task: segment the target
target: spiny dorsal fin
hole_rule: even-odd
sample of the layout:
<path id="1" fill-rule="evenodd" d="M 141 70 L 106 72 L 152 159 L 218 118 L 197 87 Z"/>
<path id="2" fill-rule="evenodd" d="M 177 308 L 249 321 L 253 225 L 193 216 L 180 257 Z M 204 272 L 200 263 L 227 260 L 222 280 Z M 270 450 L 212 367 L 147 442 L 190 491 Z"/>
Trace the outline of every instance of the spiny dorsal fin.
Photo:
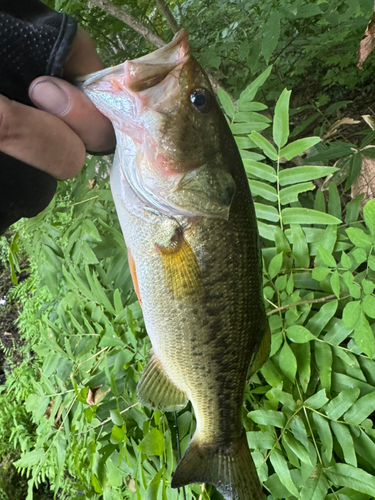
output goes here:
<path id="1" fill-rule="evenodd" d="M 158 358 L 153 354 L 151 359 L 144 368 L 141 378 L 137 386 L 137 396 L 140 403 L 145 406 L 152 409 L 156 409 L 160 411 L 178 411 L 185 407 L 188 401 L 186 394 L 175 386 L 166 373 Z"/>
<path id="2" fill-rule="evenodd" d="M 173 488 L 181 487 L 188 484 L 198 482 L 205 482 L 214 485 L 223 496 L 225 500 L 264 500 L 264 496 L 248 446 L 245 431 L 237 442 L 231 444 L 226 446 L 219 446 L 212 444 L 200 443 L 198 439 L 194 437 L 188 447 L 173 476 L 172 483 Z"/>

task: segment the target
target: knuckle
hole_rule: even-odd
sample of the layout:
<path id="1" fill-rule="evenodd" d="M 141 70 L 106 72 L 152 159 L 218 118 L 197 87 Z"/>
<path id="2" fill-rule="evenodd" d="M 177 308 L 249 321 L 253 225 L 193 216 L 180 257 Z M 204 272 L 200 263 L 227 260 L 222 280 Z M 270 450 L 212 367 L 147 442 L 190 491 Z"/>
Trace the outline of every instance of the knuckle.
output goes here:
<path id="1" fill-rule="evenodd" d="M 79 173 L 83 166 L 85 162 L 85 148 L 83 143 L 80 139 L 73 147 L 72 143 L 61 165 L 59 174 L 57 176 L 58 179 L 63 180 L 69 179 L 73 177 Z"/>

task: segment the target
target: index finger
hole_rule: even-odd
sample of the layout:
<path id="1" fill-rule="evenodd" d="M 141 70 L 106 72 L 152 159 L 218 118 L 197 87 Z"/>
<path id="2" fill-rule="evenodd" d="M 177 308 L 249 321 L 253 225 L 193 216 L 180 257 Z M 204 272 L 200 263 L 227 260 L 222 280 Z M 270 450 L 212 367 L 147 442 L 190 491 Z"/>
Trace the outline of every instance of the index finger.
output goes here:
<path id="1" fill-rule="evenodd" d="M 48 113 L 16 102 L 0 96 L 0 151 L 48 173 L 58 179 L 62 180 L 72 177 L 77 174 L 84 164 L 85 160 L 85 145 L 75 132 L 65 123 L 60 119 Z"/>

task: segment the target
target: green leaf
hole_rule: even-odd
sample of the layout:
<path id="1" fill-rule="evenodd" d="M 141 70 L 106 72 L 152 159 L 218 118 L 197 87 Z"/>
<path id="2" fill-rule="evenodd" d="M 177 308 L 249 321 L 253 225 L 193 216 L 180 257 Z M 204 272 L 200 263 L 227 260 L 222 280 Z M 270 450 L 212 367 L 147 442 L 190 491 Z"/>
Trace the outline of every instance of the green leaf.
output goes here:
<path id="1" fill-rule="evenodd" d="M 345 223 L 348 224 L 357 221 L 359 214 L 360 209 L 362 200 L 363 200 L 364 194 L 359 194 L 361 195 L 358 195 L 347 204 L 346 207 Z"/>
<path id="2" fill-rule="evenodd" d="M 282 219 L 285 224 L 328 224 L 326 225 L 335 224 L 339 224 L 342 222 L 340 220 L 328 214 L 323 213 L 312 209 L 302 208 L 284 208 L 281 212 Z"/>
<path id="3" fill-rule="evenodd" d="M 353 439 L 351 434 L 347 426 L 343 424 L 336 422 L 331 422 L 331 427 L 343 452 L 345 461 L 346 463 L 354 466 L 355 467 L 357 466 L 357 462 Z"/>
<path id="4" fill-rule="evenodd" d="M 18 460 L 14 462 L 14 465 L 19 468 L 27 468 L 35 466 L 41 462 L 43 460 L 45 456 L 45 452 L 43 448 L 38 448 L 33 450 L 22 455 L 22 457 Z"/>
<path id="5" fill-rule="evenodd" d="M 283 455 L 276 449 L 270 454 L 270 461 L 278 477 L 281 482 L 289 492 L 293 495 L 298 498 L 299 494 L 297 489 L 293 481 L 286 461 Z"/>
<path id="6" fill-rule="evenodd" d="M 278 253 L 283 252 L 287 254 L 291 251 L 291 248 L 289 243 L 284 233 L 279 226 L 274 226 L 274 235 L 276 247 Z"/>
<path id="7" fill-rule="evenodd" d="M 280 190 L 280 204 L 284 205 L 298 201 L 298 195 L 303 192 L 310 191 L 315 189 L 315 185 L 311 182 L 301 183 L 297 184 L 284 188 Z"/>
<path id="8" fill-rule="evenodd" d="M 351 255 L 354 259 L 357 264 L 360 264 L 366 261 L 367 259 L 367 254 L 365 249 L 361 248 L 356 248 L 352 253 Z"/>
<path id="9" fill-rule="evenodd" d="M 367 356 L 371 357 L 375 354 L 375 349 L 374 334 L 365 315 L 361 311 L 358 321 L 355 326 L 354 337 L 356 344 L 361 351 L 365 353 Z"/>
<path id="10" fill-rule="evenodd" d="M 281 148 L 280 155 L 281 157 L 285 157 L 289 162 L 293 158 L 300 155 L 308 149 L 309 149 L 321 141 L 321 137 L 311 137 L 299 139 L 289 144 L 282 149 Z"/>
<path id="11" fill-rule="evenodd" d="M 120 468 L 115 465 L 112 460 L 113 459 L 108 458 L 105 463 L 108 481 L 111 487 L 121 487 L 122 485 L 123 478 L 123 474 Z"/>
<path id="12" fill-rule="evenodd" d="M 105 331 L 104 335 L 101 339 L 99 345 L 99 347 L 117 347 L 124 348 L 125 346 L 124 342 L 117 335 L 112 327 L 108 326 Z"/>
<path id="13" fill-rule="evenodd" d="M 280 412 L 272 410 L 255 410 L 248 413 L 247 416 L 252 419 L 256 423 L 262 425 L 271 425 L 279 428 L 283 428 L 285 424 L 285 415 Z"/>
<path id="14" fill-rule="evenodd" d="M 223 107 L 224 111 L 229 118 L 233 119 L 235 112 L 235 107 L 229 95 L 219 86 L 217 88 L 217 93 L 220 103 Z"/>
<path id="15" fill-rule="evenodd" d="M 310 456 L 304 446 L 298 441 L 293 436 L 290 432 L 285 432 L 283 436 L 283 438 L 287 444 L 296 455 L 301 461 L 302 462 L 307 464 L 312 465 Z"/>
<path id="16" fill-rule="evenodd" d="M 329 185 L 329 192 L 328 213 L 329 213 L 337 218 L 341 220 L 341 202 L 340 197 L 337 186 L 333 181 Z"/>
<path id="17" fill-rule="evenodd" d="M 256 211 L 256 215 L 258 219 L 264 219 L 271 222 L 278 222 L 279 220 L 279 216 L 278 212 L 275 207 L 255 202 L 254 205 Z"/>
<path id="18" fill-rule="evenodd" d="M 304 401 L 304 405 L 310 408 L 314 409 L 318 409 L 325 405 L 328 401 L 328 398 L 326 397 L 326 393 L 325 389 L 323 389 L 318 392 Z"/>
<path id="19" fill-rule="evenodd" d="M 375 411 L 375 391 L 365 395 L 356 401 L 349 410 L 345 413 L 344 418 L 345 421 L 353 425 L 358 425 L 362 423 L 369 415 Z"/>
<path id="20" fill-rule="evenodd" d="M 362 308 L 365 314 L 371 318 L 375 318 L 375 297 L 371 295 L 367 295 L 363 298 L 362 303 Z"/>
<path id="21" fill-rule="evenodd" d="M 270 14 L 266 23 L 263 29 L 263 37 L 261 45 L 261 51 L 268 65 L 270 58 L 278 43 L 279 38 L 280 34 L 280 13 L 275 10 L 273 10 Z"/>
<path id="22" fill-rule="evenodd" d="M 274 225 L 266 224 L 258 220 L 258 228 L 259 234 L 262 238 L 267 239 L 271 241 L 274 241 L 274 230 L 275 226 Z"/>
<path id="23" fill-rule="evenodd" d="M 372 235 L 375 236 L 375 199 L 371 199 L 373 200 L 368 201 L 364 207 L 363 210 L 364 219 L 367 227 Z"/>
<path id="24" fill-rule="evenodd" d="M 352 405 L 358 398 L 360 394 L 360 388 L 354 388 L 352 389 L 344 389 L 340 394 L 330 401 L 326 407 L 326 413 L 330 418 L 334 420 L 338 420 Z"/>
<path id="25" fill-rule="evenodd" d="M 253 196 L 260 196 L 265 199 L 272 202 L 276 202 L 278 199 L 277 193 L 275 189 L 271 186 L 270 186 L 263 182 L 253 180 L 249 180 L 249 185 Z"/>
<path id="26" fill-rule="evenodd" d="M 244 109 L 240 107 L 243 105 L 243 104 L 253 100 L 258 90 L 262 86 L 269 76 L 272 70 L 272 66 L 269 66 L 266 70 L 261 73 L 254 81 L 250 83 L 246 89 L 242 92 L 239 99 L 238 104 L 239 109 Z"/>
<path id="27" fill-rule="evenodd" d="M 164 467 L 162 467 L 159 472 L 158 471 L 150 482 L 147 488 L 145 495 L 145 500 L 157 500 L 160 482 L 164 472 Z"/>
<path id="28" fill-rule="evenodd" d="M 299 344 L 311 341 L 312 340 L 316 340 L 316 337 L 308 330 L 304 327 L 300 325 L 295 325 L 288 327 L 286 330 L 286 334 L 291 341 Z"/>
<path id="29" fill-rule="evenodd" d="M 162 455 L 165 449 L 163 432 L 156 428 L 154 428 L 146 435 L 138 446 L 138 449 L 143 453 L 147 455 Z"/>
<path id="30" fill-rule="evenodd" d="M 351 259 L 343 250 L 341 258 L 341 262 L 342 266 L 346 268 L 346 269 L 350 269 L 353 263 Z"/>
<path id="31" fill-rule="evenodd" d="M 315 358 L 319 373 L 321 383 L 322 387 L 326 390 L 327 394 L 330 394 L 331 386 L 332 369 L 333 359 L 332 350 L 330 345 L 323 342 L 317 342 L 315 346 Z"/>
<path id="32" fill-rule="evenodd" d="M 272 121 L 268 117 L 259 113 L 245 111 L 235 113 L 233 121 L 235 122 L 239 122 L 252 123 L 257 122 L 269 124 Z"/>
<path id="33" fill-rule="evenodd" d="M 279 253 L 273 257 L 269 265 L 268 272 L 269 275 L 272 280 L 279 272 L 281 268 L 283 260 L 283 253 Z"/>
<path id="34" fill-rule="evenodd" d="M 274 168 L 268 165 L 249 159 L 245 158 L 243 161 L 246 173 L 251 177 L 255 177 L 272 183 L 276 182 L 277 178 Z"/>
<path id="35" fill-rule="evenodd" d="M 366 295 L 368 294 L 372 294 L 375 288 L 375 283 L 374 283 L 371 281 L 364 279 L 363 279 L 361 283 L 363 290 L 363 291 Z"/>
<path id="36" fill-rule="evenodd" d="M 276 145 L 281 149 L 286 143 L 288 139 L 289 133 L 289 104 L 291 92 L 286 89 L 284 89 L 278 100 L 276 104 L 274 116 L 273 127 L 273 139 Z"/>
<path id="37" fill-rule="evenodd" d="M 285 186 L 291 184 L 295 185 L 297 183 L 309 181 L 324 177 L 338 170 L 334 167 L 318 166 L 299 166 L 282 170 L 279 174 L 279 181 L 281 186 Z"/>
<path id="38" fill-rule="evenodd" d="M 261 131 L 266 129 L 269 125 L 263 122 L 253 122 L 251 123 L 235 123 L 230 126 L 233 135 L 249 134 L 253 132 L 254 131 Z"/>
<path id="39" fill-rule="evenodd" d="M 263 151 L 266 156 L 272 160 L 276 161 L 278 159 L 278 155 L 276 150 L 272 144 L 269 141 L 256 131 L 253 131 L 250 135 L 250 140 L 252 140 L 256 145 L 259 148 Z"/>
<path id="40" fill-rule="evenodd" d="M 352 155 L 350 159 L 350 168 L 348 177 L 346 181 L 344 189 L 347 190 L 350 188 L 358 176 L 361 170 L 362 164 L 362 155 L 359 151 L 358 153 Z"/>
<path id="41" fill-rule="evenodd" d="M 330 283 L 332 290 L 333 291 L 337 298 L 340 298 L 340 276 L 337 270 L 335 270 L 332 275 L 330 279 Z"/>
<path id="42" fill-rule="evenodd" d="M 252 431 L 246 433 L 248 444 L 251 449 L 271 449 L 275 443 L 275 437 L 272 432 L 262 431 Z"/>
<path id="43" fill-rule="evenodd" d="M 304 232 L 299 224 L 294 224 L 294 222 L 291 226 L 291 230 L 293 246 L 293 250 L 292 252 L 296 268 L 308 268 L 310 263 L 310 257 L 308 244 L 307 244 L 305 232 Z"/>
<path id="44" fill-rule="evenodd" d="M 375 271 L 375 256 L 373 255 L 369 255 L 368 260 L 368 265 L 371 270 Z"/>
<path id="45" fill-rule="evenodd" d="M 234 136 L 234 138 L 238 148 L 241 150 L 245 150 L 247 149 L 256 147 L 256 146 L 248 137 Z"/>
<path id="46" fill-rule="evenodd" d="M 338 300 L 333 300 L 330 302 L 328 302 L 321 306 L 318 312 L 313 315 L 308 322 L 306 326 L 310 331 L 312 333 L 317 336 L 322 332 L 324 328 L 331 319 L 335 314 L 338 306 Z"/>
<path id="47" fill-rule="evenodd" d="M 364 231 L 358 228 L 354 228 L 352 227 L 345 230 L 349 238 L 354 245 L 361 248 L 366 248 L 372 244 L 371 239 Z"/>
<path id="48" fill-rule="evenodd" d="M 287 342 L 285 342 L 280 352 L 279 357 L 279 364 L 282 371 L 288 379 L 294 382 L 297 370 L 297 363 L 296 358 L 293 352 Z"/>
<path id="49" fill-rule="evenodd" d="M 300 498 L 304 500 L 325 500 L 329 488 L 329 484 L 327 480 L 321 467 L 318 465 L 315 473 L 314 471 L 304 484 L 300 494 Z"/>
<path id="50" fill-rule="evenodd" d="M 322 246 L 318 245 L 317 250 L 317 255 L 316 260 L 319 265 L 324 264 L 325 266 L 332 267 L 336 267 L 336 262 L 331 252 L 330 252 Z"/>
<path id="51" fill-rule="evenodd" d="M 347 464 L 338 463 L 326 469 L 325 472 L 329 479 L 335 486 L 340 487 L 344 486 L 353 489 L 354 491 L 370 495 L 370 497 L 375 497 L 375 477 L 361 469 Z"/>
<path id="52" fill-rule="evenodd" d="M 265 104 L 257 102 L 245 102 L 241 101 L 242 102 L 238 101 L 238 106 L 241 112 L 243 111 L 246 112 L 253 112 L 262 111 L 268 108 Z"/>
<path id="53" fill-rule="evenodd" d="M 126 434 L 126 429 L 124 424 L 121 428 L 116 425 L 115 424 L 112 428 L 111 434 L 110 441 L 113 444 L 117 444 L 123 442 L 125 438 Z"/>
<path id="54" fill-rule="evenodd" d="M 320 438 L 321 446 L 321 453 L 323 461 L 324 466 L 327 467 L 330 463 L 332 459 L 333 446 L 333 442 L 331 430 L 327 419 L 318 414 L 314 412 L 312 416 Z"/>

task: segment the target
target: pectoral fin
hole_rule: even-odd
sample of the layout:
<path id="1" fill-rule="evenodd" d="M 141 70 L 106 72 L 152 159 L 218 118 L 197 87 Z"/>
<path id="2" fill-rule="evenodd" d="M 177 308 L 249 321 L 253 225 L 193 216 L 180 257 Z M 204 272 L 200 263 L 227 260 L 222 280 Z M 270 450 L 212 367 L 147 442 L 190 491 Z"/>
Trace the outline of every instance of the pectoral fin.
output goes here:
<path id="1" fill-rule="evenodd" d="M 182 299 L 187 296 L 192 295 L 199 296 L 203 290 L 201 281 L 199 265 L 193 251 L 187 242 L 182 232 L 177 231 L 168 246 L 157 245 L 162 261 L 164 270 L 165 278 L 170 289 L 176 299 Z"/>
<path id="2" fill-rule="evenodd" d="M 137 396 L 140 403 L 149 408 L 161 411 L 177 411 L 185 407 L 188 401 L 186 394 L 175 386 L 166 373 L 158 358 L 154 354 L 144 369 L 140 380 L 137 386 Z"/>

